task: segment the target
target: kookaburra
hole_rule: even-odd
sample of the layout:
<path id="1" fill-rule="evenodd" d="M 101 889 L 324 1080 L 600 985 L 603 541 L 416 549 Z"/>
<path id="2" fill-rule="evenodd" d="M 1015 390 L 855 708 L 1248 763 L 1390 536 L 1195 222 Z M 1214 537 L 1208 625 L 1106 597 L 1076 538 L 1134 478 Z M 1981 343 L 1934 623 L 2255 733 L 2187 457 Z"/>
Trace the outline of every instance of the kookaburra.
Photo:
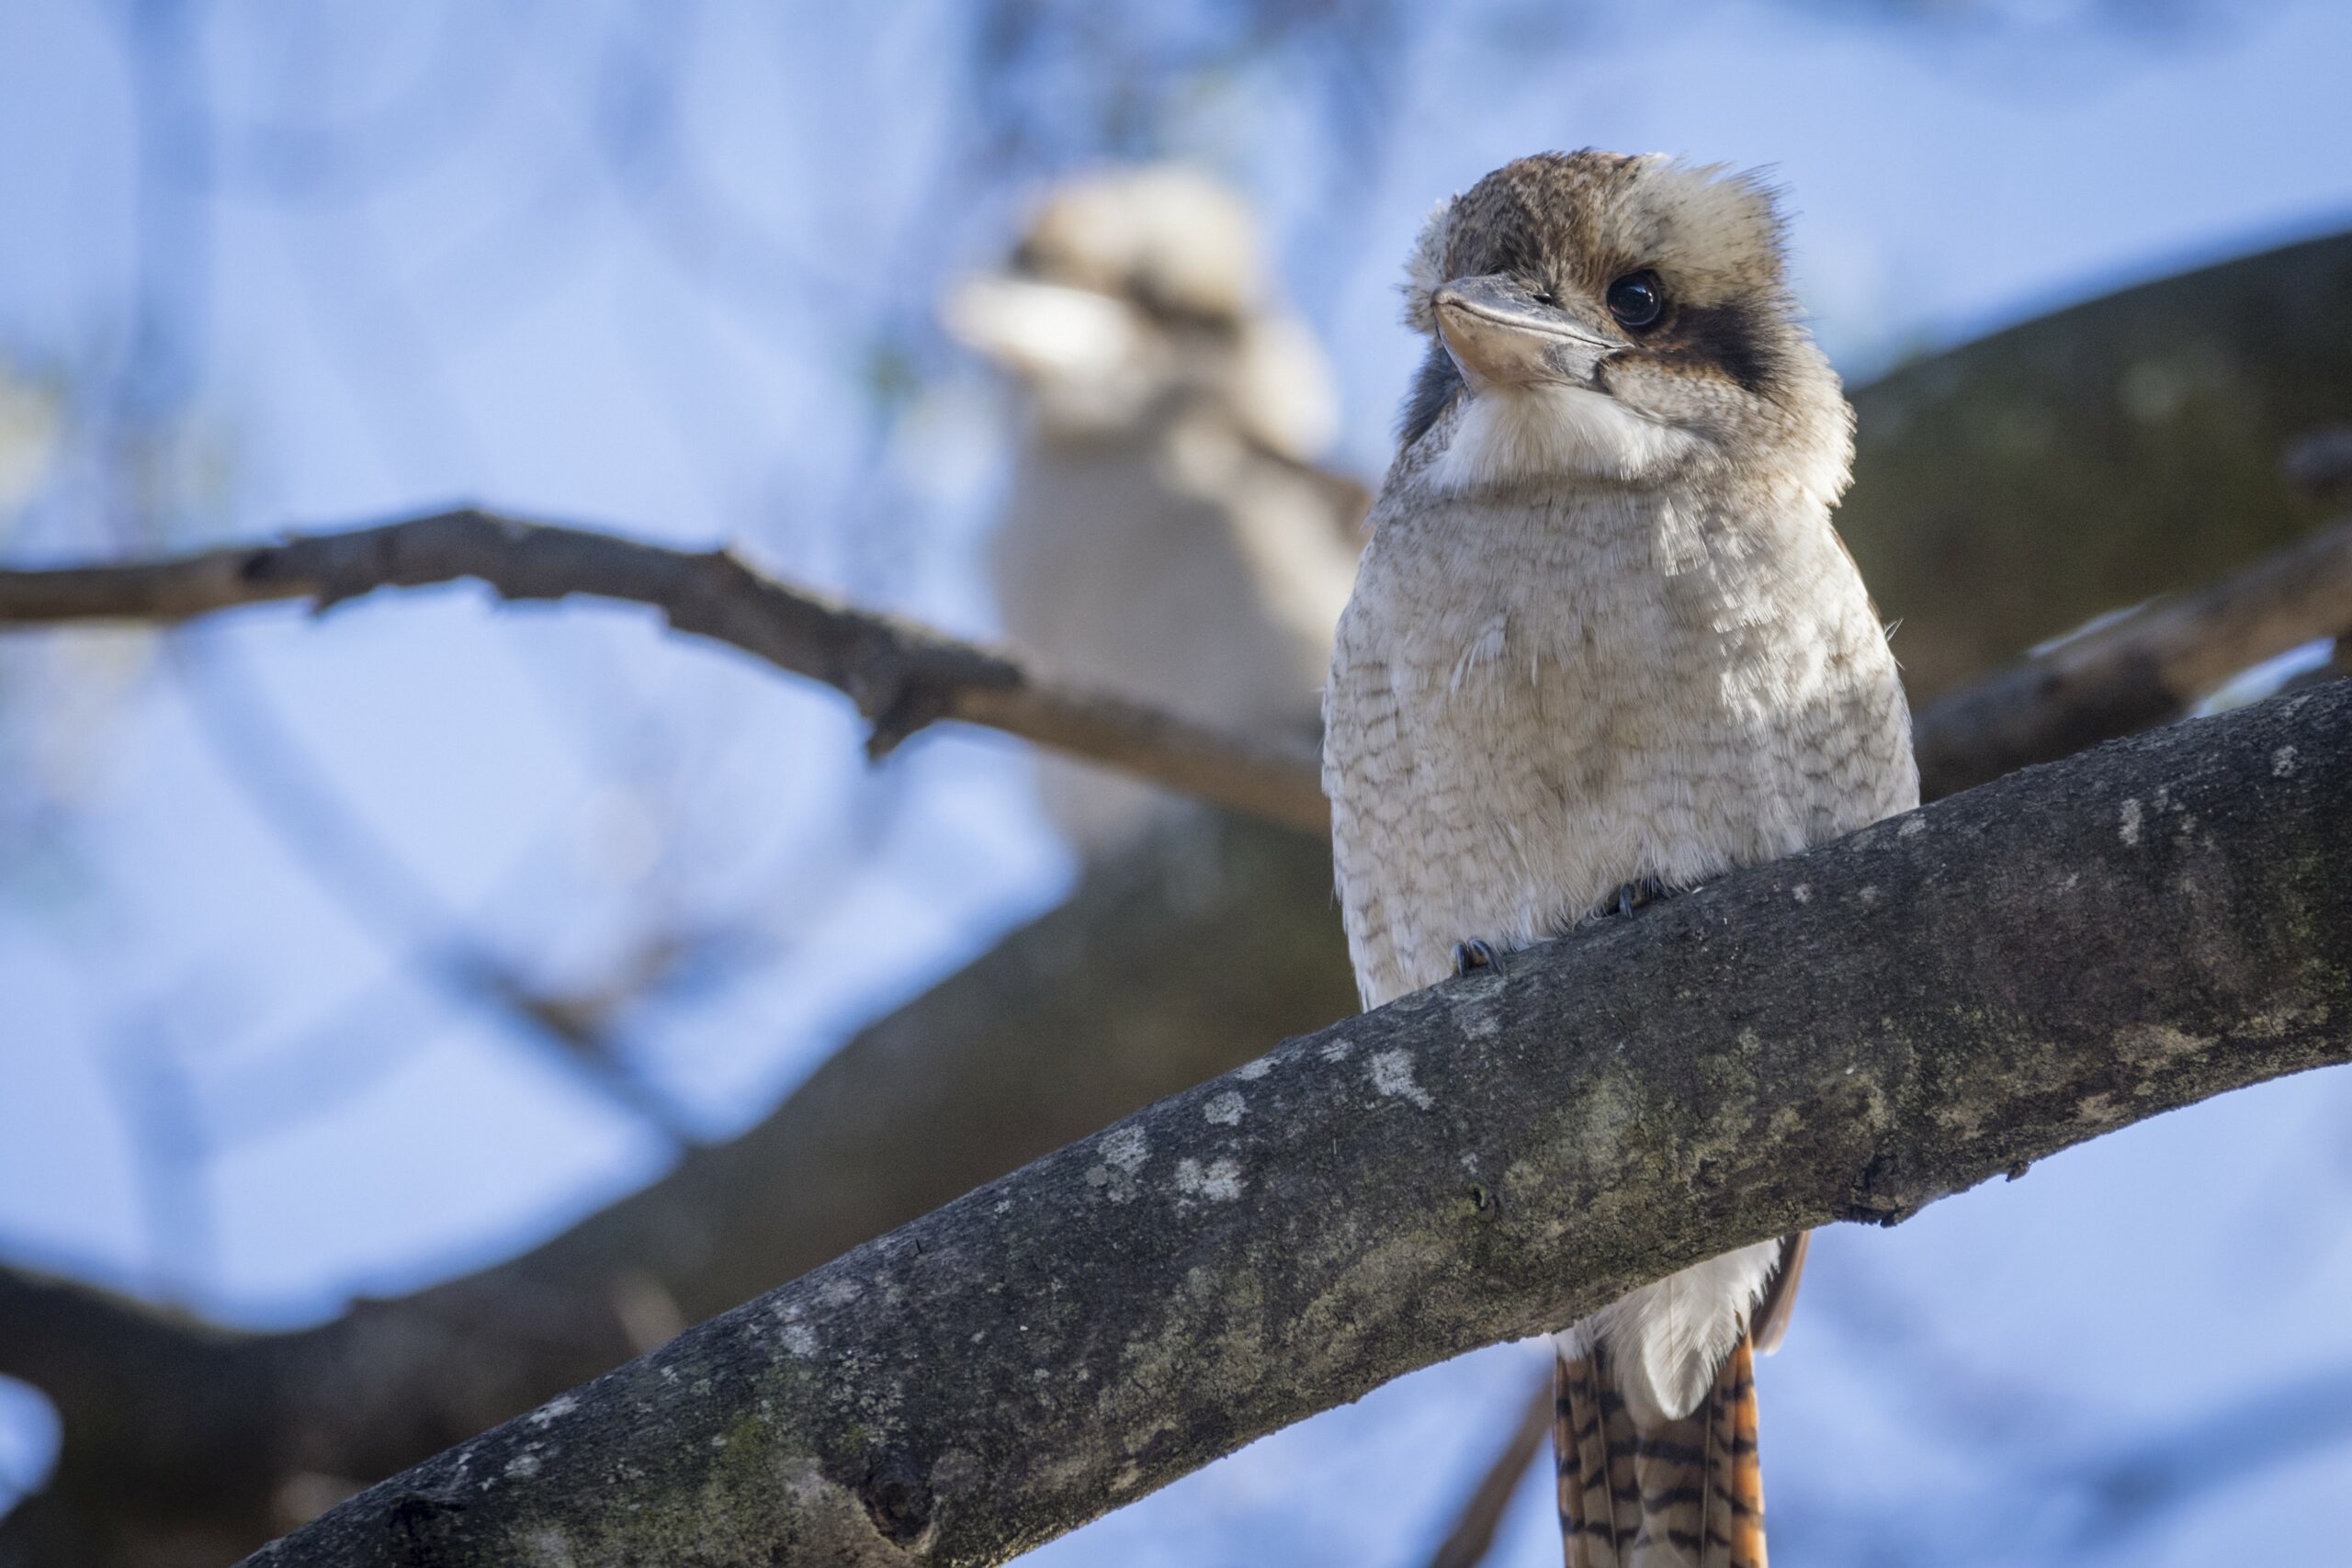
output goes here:
<path id="1" fill-rule="evenodd" d="M 1409 262 L 1408 321 L 1430 339 L 1337 644 L 1326 696 L 1325 772 L 1347 936 L 1364 1001 L 1374 1006 L 1590 920 L 1630 917 L 1648 899 L 1838 837 L 1917 803 L 1907 707 L 1882 624 L 1829 516 L 1849 477 L 1852 419 L 1837 378 L 1805 331 L 1783 276 L 1781 219 L 1758 180 L 1668 159 L 1584 152 L 1522 158 L 1433 213 Z M 1803 1237 L 1749 1247 L 1646 1286 L 1557 1335 L 1559 1503 L 1570 1568 L 1747 1568 L 1765 1562 L 1750 1351 L 1778 1338 L 1803 1258 Z"/>
<path id="2" fill-rule="evenodd" d="M 1042 202 L 1006 269 L 959 285 L 942 311 L 949 332 L 1006 368 L 1023 393 L 1025 424 L 991 566 L 1007 637 L 1043 672 L 1082 686 L 1125 694 L 1232 731 L 1311 730 L 1333 629 L 1353 575 L 1364 491 L 1310 466 L 1336 428 L 1336 404 L 1324 360 L 1309 333 L 1275 303 L 1248 207 L 1226 187 L 1184 168 L 1152 165 L 1070 180 Z M 1122 842 L 1170 800 L 1129 779 L 1050 757 L 1040 763 L 1047 808 L 1082 849 L 1096 852 Z"/>

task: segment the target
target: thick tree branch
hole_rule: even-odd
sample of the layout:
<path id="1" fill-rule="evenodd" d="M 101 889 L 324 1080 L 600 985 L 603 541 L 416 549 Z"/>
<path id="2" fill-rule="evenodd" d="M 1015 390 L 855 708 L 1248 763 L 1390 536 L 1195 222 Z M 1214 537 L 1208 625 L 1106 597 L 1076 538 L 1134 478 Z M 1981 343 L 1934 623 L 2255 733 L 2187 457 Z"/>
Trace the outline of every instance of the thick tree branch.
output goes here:
<path id="1" fill-rule="evenodd" d="M 677 1338 L 662 1349 L 364 1494 L 253 1559 L 258 1564 L 998 1562 L 1272 1430 L 1438 1359 L 1573 1319 L 1634 1285 L 1729 1247 L 1839 1218 L 1894 1223 L 1935 1199 L 2165 1109 L 2352 1055 L 2352 694 L 2341 682 L 2028 772 L 1788 861 L 1736 874 L 1652 910 L 1306 1037 L 1009 1176 Z"/>
<path id="2" fill-rule="evenodd" d="M 1007 656 L 889 615 L 856 609 L 760 573 L 729 551 L 691 552 L 468 508 L 411 520 L 146 562 L 0 572 L 0 626 L 111 618 L 175 622 L 240 605 L 300 598 L 321 610 L 379 590 L 478 579 L 509 600 L 555 600 L 576 594 L 653 605 L 680 631 L 722 642 L 844 693 L 874 725 L 867 750 L 877 758 L 928 724 L 948 718 L 988 728 L 1140 774 L 1178 792 L 1318 834 L 1329 829 L 1311 743 L 1232 736 L 1125 698 L 1068 687 L 1032 675 Z"/>
<path id="3" fill-rule="evenodd" d="M 2352 233 L 2339 233 L 2152 281 L 2056 311 L 1900 367 L 1851 394 L 1858 416 L 1857 480 L 1838 518 L 1879 604 L 1904 626 L 1896 645 L 1917 707 L 1923 708 L 2027 648 L 2120 606 L 2221 578 L 2326 522 L 2312 488 L 2281 483 L 2279 456 L 2319 426 L 2342 423 L 2352 407 L 2352 338 L 2341 327 L 2352 292 Z"/>

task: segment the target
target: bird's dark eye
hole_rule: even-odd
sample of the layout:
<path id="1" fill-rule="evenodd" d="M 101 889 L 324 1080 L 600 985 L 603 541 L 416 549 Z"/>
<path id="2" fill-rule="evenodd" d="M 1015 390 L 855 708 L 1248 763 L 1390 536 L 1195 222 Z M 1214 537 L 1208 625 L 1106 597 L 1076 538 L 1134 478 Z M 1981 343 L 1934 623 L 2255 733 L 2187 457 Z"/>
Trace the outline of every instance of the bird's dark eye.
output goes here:
<path id="1" fill-rule="evenodd" d="M 1619 277 L 1609 286 L 1605 297 L 1608 307 L 1616 320 L 1629 329 L 1638 330 L 1654 324 L 1663 312 L 1665 302 L 1663 288 L 1655 271 L 1644 270 Z"/>

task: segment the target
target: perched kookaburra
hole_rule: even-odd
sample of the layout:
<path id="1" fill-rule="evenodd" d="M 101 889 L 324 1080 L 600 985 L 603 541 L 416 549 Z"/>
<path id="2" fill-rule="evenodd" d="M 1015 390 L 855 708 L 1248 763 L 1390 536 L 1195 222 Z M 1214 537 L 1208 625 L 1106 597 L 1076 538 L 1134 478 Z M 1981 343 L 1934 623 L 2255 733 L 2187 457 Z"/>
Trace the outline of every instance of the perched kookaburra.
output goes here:
<path id="1" fill-rule="evenodd" d="M 1337 644 L 1326 697 L 1325 764 L 1346 931 L 1364 1001 L 1374 1006 L 1591 919 L 1630 917 L 1646 899 L 1836 838 L 1917 803 L 1907 710 L 1884 631 L 1828 514 L 1849 480 L 1851 418 L 1836 377 L 1803 327 L 1783 277 L 1780 218 L 1757 180 L 1665 159 L 1586 152 L 1528 157 L 1494 173 L 1432 215 L 1409 262 L 1408 320 L 1430 339 Z M 1765 1562 L 1754 1439 L 1751 1345 L 1775 1341 L 1792 1303 L 1803 1237 L 1746 1247 L 1641 1289 L 1557 1336 L 1559 1503 L 1571 1568 L 1745 1567 Z"/>
<path id="2" fill-rule="evenodd" d="M 967 281 L 949 296 L 943 314 L 949 331 L 1006 368 L 1024 392 L 1026 420 L 991 569 L 1007 636 L 1043 672 L 1088 687 L 1123 694 L 1234 731 L 1311 730 L 1334 626 L 1352 580 L 1365 492 L 1309 465 L 1336 427 L 1335 400 L 1323 358 L 1307 332 L 1274 304 L 1250 211 L 1237 196 L 1199 174 L 1159 165 L 1071 180 L 1044 201 L 1004 272 Z M 1115 847 L 1169 801 L 1142 784 L 1065 760 L 1044 759 L 1040 784 L 1057 821 L 1088 852 Z"/>

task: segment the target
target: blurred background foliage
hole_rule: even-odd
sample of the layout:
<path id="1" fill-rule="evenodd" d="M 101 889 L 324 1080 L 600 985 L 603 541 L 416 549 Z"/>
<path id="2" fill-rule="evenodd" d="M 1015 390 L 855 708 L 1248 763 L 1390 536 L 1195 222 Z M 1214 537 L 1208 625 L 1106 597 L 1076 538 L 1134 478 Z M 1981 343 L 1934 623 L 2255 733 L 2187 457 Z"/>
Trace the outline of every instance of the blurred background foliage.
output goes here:
<path id="1" fill-rule="evenodd" d="M 1731 0 L 1684 6 L 1296 0 L 1135 6 L 996 0 L 877 7 L 508 0 L 291 9 L 224 0 L 14 0 L 0 35 L 0 554 L 14 565 L 173 547 L 480 499 L 687 544 L 733 539 L 776 570 L 976 636 L 1000 629 L 981 565 L 1023 425 L 1004 382 L 939 330 L 935 306 L 956 280 L 996 265 L 1050 181 L 1104 163 L 1178 156 L 1230 180 L 1258 209 L 1280 285 L 1334 361 L 1340 473 L 1374 481 L 1416 348 L 1394 321 L 1396 268 L 1426 207 L 1519 152 L 1593 142 L 1776 165 L 1794 190 L 1797 277 L 1861 411 L 1860 479 L 1843 521 L 1923 697 L 2100 613 L 2210 578 L 2324 518 L 2278 477 L 2285 444 L 2352 413 L 2352 139 L 2340 100 L 2352 23 L 2328 0 Z M 930 738 L 871 773 L 842 706 L 609 609 L 508 609 L 455 591 L 305 617 L 265 610 L 180 630 L 93 629 L 0 638 L 0 1563 L 221 1563 L 349 1490 L 1014 1164 L 1351 1005 L 1320 850 L 1251 826 L 1181 818 L 1125 854 L 1081 864 L 1036 807 L 1028 757 L 992 739 Z M 1776 1546 L 1799 1563 L 2284 1559 L 2352 1481 L 2348 1087 L 2325 1077 L 2276 1085 L 2110 1138 L 1891 1232 L 1825 1235 L 1792 1348 L 1765 1371 Z M 1278 1436 L 1040 1554 L 1064 1562 L 1408 1562 L 1426 1558 L 1511 1421 L 1538 1358 L 1500 1347 Z M 1524 1486 L 1495 1560 L 1555 1561 L 1544 1487 Z"/>

